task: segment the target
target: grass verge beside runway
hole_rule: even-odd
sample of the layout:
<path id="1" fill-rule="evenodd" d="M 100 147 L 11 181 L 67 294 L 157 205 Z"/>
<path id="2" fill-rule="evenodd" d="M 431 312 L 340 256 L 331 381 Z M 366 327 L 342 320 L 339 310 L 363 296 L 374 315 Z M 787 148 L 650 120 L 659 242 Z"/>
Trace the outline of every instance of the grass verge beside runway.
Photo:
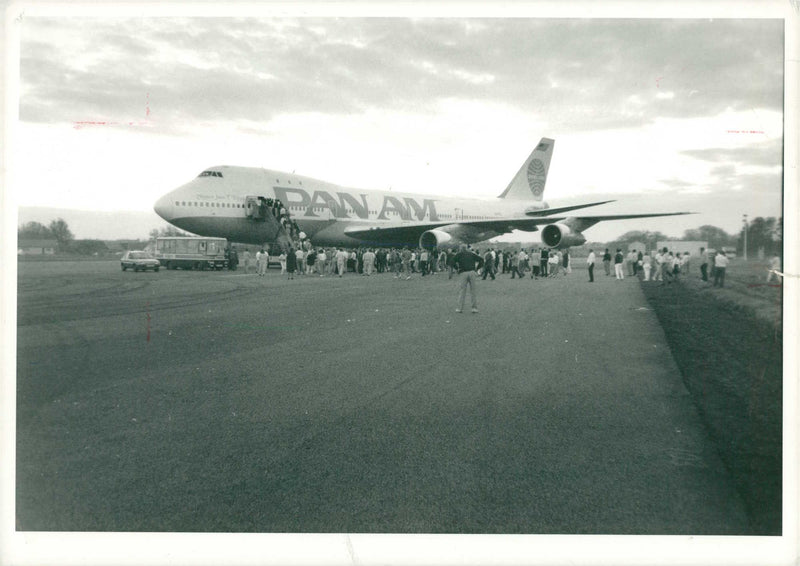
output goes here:
<path id="1" fill-rule="evenodd" d="M 781 535 L 782 491 L 782 333 L 750 305 L 737 305 L 729 300 L 729 296 L 717 297 L 721 290 L 690 281 L 664 286 L 651 282 L 642 284 L 646 297 L 657 315 L 684 380 L 712 437 L 716 440 L 720 455 L 745 502 L 754 535 Z"/>

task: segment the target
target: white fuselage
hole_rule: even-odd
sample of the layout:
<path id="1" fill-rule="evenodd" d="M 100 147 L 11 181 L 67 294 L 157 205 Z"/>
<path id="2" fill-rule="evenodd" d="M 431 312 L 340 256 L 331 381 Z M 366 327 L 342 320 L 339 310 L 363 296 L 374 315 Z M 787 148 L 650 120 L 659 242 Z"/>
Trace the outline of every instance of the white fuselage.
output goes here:
<path id="1" fill-rule="evenodd" d="M 462 221 L 499 220 L 523 216 L 526 210 L 547 208 L 547 204 L 541 201 L 459 198 L 377 190 L 352 189 L 302 176 L 264 169 L 230 166 L 211 167 L 196 178 L 159 199 L 154 208 L 159 215 L 175 226 L 199 235 L 222 237 L 235 242 L 261 244 L 271 241 L 274 236 L 266 226 L 251 222 L 246 216 L 245 198 L 256 196 L 279 199 L 302 231 L 318 245 L 352 246 L 363 242 L 344 233 L 348 227 L 389 227 L 432 223 L 445 225 Z M 492 232 L 489 238 L 503 232 Z M 404 245 L 417 245 L 410 241 Z"/>

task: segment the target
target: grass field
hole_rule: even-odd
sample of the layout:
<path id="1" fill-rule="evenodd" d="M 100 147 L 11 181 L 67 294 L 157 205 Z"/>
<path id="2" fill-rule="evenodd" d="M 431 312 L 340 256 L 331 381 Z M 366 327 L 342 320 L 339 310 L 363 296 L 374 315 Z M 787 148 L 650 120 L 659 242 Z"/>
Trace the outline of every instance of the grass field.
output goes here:
<path id="1" fill-rule="evenodd" d="M 721 455 L 747 505 L 754 531 L 759 534 L 774 535 L 781 533 L 782 465 L 782 370 L 781 285 L 766 285 L 766 265 L 733 261 L 723 290 L 703 283 L 694 272 L 679 283 L 665 286 L 651 283 L 641 283 L 649 302 L 657 314 L 685 383 L 697 405 L 704 422 L 715 439 Z"/>

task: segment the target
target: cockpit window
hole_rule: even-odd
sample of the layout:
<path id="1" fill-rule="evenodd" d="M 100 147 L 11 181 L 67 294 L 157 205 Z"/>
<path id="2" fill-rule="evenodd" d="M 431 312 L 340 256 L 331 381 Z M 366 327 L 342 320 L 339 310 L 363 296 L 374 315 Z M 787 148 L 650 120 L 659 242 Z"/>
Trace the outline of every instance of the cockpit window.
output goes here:
<path id="1" fill-rule="evenodd" d="M 211 176 L 218 177 L 222 178 L 223 176 L 221 172 L 217 171 L 206 170 L 199 174 L 198 177 L 206 177 Z"/>

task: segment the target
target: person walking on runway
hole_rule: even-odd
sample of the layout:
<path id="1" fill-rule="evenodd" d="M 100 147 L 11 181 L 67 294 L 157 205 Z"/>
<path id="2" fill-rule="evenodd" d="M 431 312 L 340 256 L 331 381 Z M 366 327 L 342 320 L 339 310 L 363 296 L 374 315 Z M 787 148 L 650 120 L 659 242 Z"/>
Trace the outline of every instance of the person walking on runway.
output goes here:
<path id="1" fill-rule="evenodd" d="M 617 248 L 614 258 L 615 276 L 617 280 L 624 280 L 624 275 L 623 267 L 624 257 L 620 248 Z"/>
<path id="2" fill-rule="evenodd" d="M 610 276 L 610 272 L 611 256 L 610 252 L 608 248 L 606 248 L 602 258 L 605 274 L 606 276 Z"/>

